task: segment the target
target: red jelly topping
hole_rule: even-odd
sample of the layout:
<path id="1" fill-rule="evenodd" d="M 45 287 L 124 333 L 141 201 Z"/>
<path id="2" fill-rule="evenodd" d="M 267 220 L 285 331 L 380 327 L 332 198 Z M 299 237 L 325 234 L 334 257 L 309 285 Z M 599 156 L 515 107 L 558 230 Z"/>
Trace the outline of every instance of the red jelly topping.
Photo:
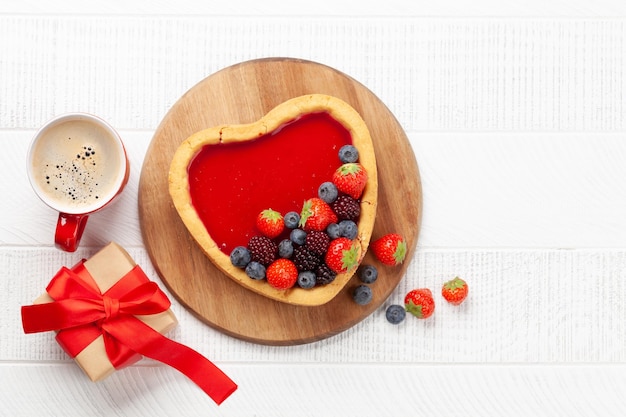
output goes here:
<path id="1" fill-rule="evenodd" d="M 262 210 L 270 208 L 285 214 L 291 210 L 300 213 L 304 200 L 317 196 L 317 190 L 320 184 L 331 179 L 333 173 L 341 164 L 338 157 L 338 152 L 341 146 L 352 143 L 350 133 L 327 113 L 315 113 L 304 115 L 257 139 L 237 143 L 205 145 L 189 165 L 190 195 L 194 206 L 207 231 L 223 252 L 228 254 L 238 245 L 246 245 L 249 239 L 256 234 L 255 219 Z"/>

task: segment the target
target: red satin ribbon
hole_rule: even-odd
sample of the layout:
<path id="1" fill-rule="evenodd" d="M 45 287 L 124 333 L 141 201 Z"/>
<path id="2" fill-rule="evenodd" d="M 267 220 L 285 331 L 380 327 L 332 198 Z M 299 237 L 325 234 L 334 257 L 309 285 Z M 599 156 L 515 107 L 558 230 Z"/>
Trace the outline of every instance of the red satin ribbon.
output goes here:
<path id="1" fill-rule="evenodd" d="M 139 359 L 142 355 L 159 361 L 177 369 L 193 381 L 219 405 L 237 389 L 237 385 L 209 360 L 192 349 L 167 338 L 133 316 L 158 314 L 170 308 L 170 301 L 154 282 L 150 282 L 138 265 L 102 295 L 95 282 L 81 262 L 71 270 L 64 267 L 54 276 L 46 290 L 55 302 L 21 307 L 22 322 L 25 333 L 31 333 L 57 330 L 57 339 L 66 352 L 74 357 L 99 336 L 103 335 L 107 356 L 117 370 Z"/>

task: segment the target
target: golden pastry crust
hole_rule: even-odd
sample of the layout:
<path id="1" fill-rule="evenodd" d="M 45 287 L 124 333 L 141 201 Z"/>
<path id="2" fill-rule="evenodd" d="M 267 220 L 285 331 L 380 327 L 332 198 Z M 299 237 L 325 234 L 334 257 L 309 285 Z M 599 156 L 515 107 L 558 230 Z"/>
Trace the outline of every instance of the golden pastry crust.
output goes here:
<path id="1" fill-rule="evenodd" d="M 280 104 L 254 123 L 242 125 L 225 125 L 208 128 L 193 134 L 182 143 L 174 154 L 169 171 L 169 190 L 173 203 L 183 222 L 195 240 L 210 260 L 228 276 L 247 288 L 263 295 L 279 301 L 297 305 L 310 306 L 322 305 L 334 298 L 351 278 L 356 269 L 340 274 L 329 284 L 308 289 L 303 289 L 296 287 L 286 290 L 275 289 L 265 282 L 250 279 L 241 268 L 234 267 L 230 261 L 230 257 L 222 252 L 207 231 L 192 204 L 189 191 L 188 166 L 197 153 L 207 144 L 227 143 L 251 140 L 271 132 L 301 115 L 317 112 L 326 112 L 348 130 L 351 135 L 353 144 L 359 150 L 359 161 L 368 172 L 368 181 L 361 198 L 361 213 L 358 224 L 358 235 L 356 239 L 360 244 L 361 251 L 360 260 L 364 255 L 368 247 L 376 215 L 378 182 L 375 154 L 369 130 L 358 112 L 342 100 L 332 96 L 319 94 L 310 94 L 288 100 Z"/>

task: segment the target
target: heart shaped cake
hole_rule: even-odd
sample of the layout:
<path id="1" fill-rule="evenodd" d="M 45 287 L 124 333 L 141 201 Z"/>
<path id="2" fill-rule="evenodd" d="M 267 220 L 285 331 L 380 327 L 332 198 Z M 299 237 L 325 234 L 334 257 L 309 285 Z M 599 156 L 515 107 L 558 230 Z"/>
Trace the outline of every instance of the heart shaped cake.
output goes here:
<path id="1" fill-rule="evenodd" d="M 368 128 L 359 113 L 343 100 L 328 95 L 311 94 L 290 99 L 278 105 L 257 121 L 249 124 L 223 125 L 208 128 L 191 135 L 176 150 L 169 170 L 169 191 L 174 205 L 187 229 L 209 259 L 228 276 L 243 286 L 264 296 L 294 305 L 311 306 L 321 305 L 333 299 L 353 276 L 368 247 L 376 215 L 378 186 L 375 153 Z"/>

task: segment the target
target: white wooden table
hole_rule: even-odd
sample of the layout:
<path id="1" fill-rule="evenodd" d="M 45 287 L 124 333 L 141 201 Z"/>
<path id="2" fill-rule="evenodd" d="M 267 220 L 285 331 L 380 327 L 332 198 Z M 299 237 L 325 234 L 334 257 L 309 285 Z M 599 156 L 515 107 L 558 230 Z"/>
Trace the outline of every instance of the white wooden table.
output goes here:
<path id="1" fill-rule="evenodd" d="M 111 1 L 95 6 L 73 0 L 54 2 L 32 0 L 0 5 L 0 143 L 1 191 L 0 210 L 0 414 L 9 416 L 64 415 L 380 416 L 393 415 L 470 416 L 623 416 L 626 403 L 626 7 L 622 1 L 493 2 L 488 0 L 429 2 L 392 1 L 374 5 L 367 2 L 356 9 L 329 0 L 284 6 L 281 1 L 151 2 Z M 160 282 L 143 246 L 137 211 L 137 191 L 142 161 L 155 129 L 172 104 L 187 90 L 209 74 L 240 61 L 271 56 L 297 57 L 324 63 L 357 78 L 383 100 L 405 128 L 419 164 L 424 192 L 423 223 L 418 247 L 407 274 L 386 304 L 365 320 L 345 332 L 317 343 L 288 347 L 261 346 L 234 339 L 204 325 L 171 298 L 181 325 L 168 336 L 205 354 L 239 383 L 239 390 L 219 407 L 180 373 L 147 359 L 99 383 L 91 383 L 57 345 L 52 334 L 23 335 L 19 309 L 40 294 L 56 270 L 92 254 L 112 239 L 124 246 L 155 281 Z M 116 206 L 91 218 L 79 252 L 64 254 L 51 245 L 56 214 L 37 199 L 29 186 L 25 169 L 26 149 L 36 129 L 54 115 L 69 111 L 87 111 L 105 118 L 119 130 L 127 146 L 132 166 L 129 186 Z M 438 296 L 435 316 L 425 322 L 410 318 L 394 327 L 384 319 L 384 308 L 415 287 L 437 288 L 454 274 L 466 278 L 472 295 L 462 307 L 447 306 Z"/>

